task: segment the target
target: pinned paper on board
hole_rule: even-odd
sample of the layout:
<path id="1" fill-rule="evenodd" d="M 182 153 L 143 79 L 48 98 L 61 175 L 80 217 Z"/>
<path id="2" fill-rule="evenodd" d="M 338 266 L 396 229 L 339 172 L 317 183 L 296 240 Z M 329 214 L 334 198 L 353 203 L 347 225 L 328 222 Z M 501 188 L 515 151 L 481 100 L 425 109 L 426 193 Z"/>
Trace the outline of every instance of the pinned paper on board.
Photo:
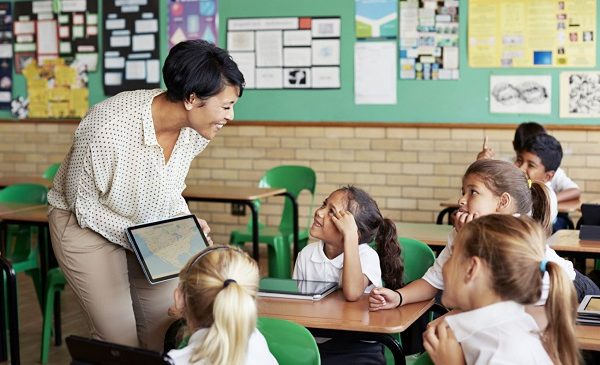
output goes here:
<path id="1" fill-rule="evenodd" d="M 217 21 L 218 5 L 217 0 L 184 0 L 170 1 L 169 7 L 168 30 L 169 48 L 182 41 L 193 39 L 203 39 L 217 45 L 218 39 Z"/>
<path id="2" fill-rule="evenodd" d="M 13 49 L 12 44 L 13 40 L 12 25 L 12 12 L 11 3 L 0 3 L 0 109 L 11 109 L 13 79 L 12 75 L 13 63 Z"/>
<path id="3" fill-rule="evenodd" d="M 551 114 L 551 88 L 552 80 L 550 75 L 519 76 L 492 75 L 490 78 L 490 113 L 532 114 Z"/>
<path id="4" fill-rule="evenodd" d="M 596 71 L 591 71 L 587 72 L 562 72 L 560 76 L 560 118 L 596 118 L 600 117 L 600 83 L 600 72 Z"/>
<path id="5" fill-rule="evenodd" d="M 396 38 L 398 23 L 398 4 L 397 0 L 355 0 L 355 20 L 356 38 L 360 39 L 371 38 Z"/>
<path id="6" fill-rule="evenodd" d="M 227 23 L 227 48 L 230 54 L 244 75 L 247 89 L 269 89 L 292 88 L 296 89 L 333 88 L 340 88 L 340 49 L 341 19 L 337 17 L 282 17 L 280 18 L 230 18 Z"/>

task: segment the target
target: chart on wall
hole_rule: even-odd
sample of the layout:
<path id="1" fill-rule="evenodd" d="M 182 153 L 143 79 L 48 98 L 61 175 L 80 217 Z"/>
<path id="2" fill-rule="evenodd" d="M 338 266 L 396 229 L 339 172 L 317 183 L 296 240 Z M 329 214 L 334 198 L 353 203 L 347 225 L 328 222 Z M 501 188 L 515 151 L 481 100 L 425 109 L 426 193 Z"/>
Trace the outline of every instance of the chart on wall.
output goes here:
<path id="1" fill-rule="evenodd" d="M 470 67 L 596 67 L 596 0 L 517 0 L 507 1 L 485 0 L 469 0 L 468 45 L 469 43 L 468 57 Z"/>
<path id="2" fill-rule="evenodd" d="M 435 80 L 455 80 L 459 78 L 459 0 L 438 1 L 434 0 L 401 0 L 400 5 L 399 38 L 400 79 Z"/>
<path id="3" fill-rule="evenodd" d="M 104 56 L 104 94 L 109 95 L 114 95 L 122 91 L 130 90 L 158 88 L 160 84 L 160 68 L 158 32 L 159 28 L 159 1 L 147 0 L 124 1 L 120 0 L 104 0 L 103 4 L 104 24 L 103 38 Z"/>
<path id="4" fill-rule="evenodd" d="M 33 59 L 40 65 L 46 60 L 62 59 L 68 64 L 79 63 L 85 72 L 97 70 L 98 56 L 98 5 L 96 0 L 63 0 L 61 1 L 19 1 L 14 3 L 14 54 L 15 72 L 20 73 L 25 66 Z"/>
<path id="5" fill-rule="evenodd" d="M 282 17 L 278 18 L 232 18 L 227 20 L 227 48 L 244 75 L 247 89 L 313 89 L 340 88 L 340 39 L 341 21 L 339 17 Z"/>
<path id="6" fill-rule="evenodd" d="M 396 38 L 396 33 L 398 25 L 398 5 L 397 0 L 355 0 L 355 35 L 357 39 L 380 38 Z"/>
<path id="7" fill-rule="evenodd" d="M 169 48 L 183 41 L 193 39 L 203 39 L 215 44 L 217 44 L 218 37 L 217 26 L 218 9 L 217 4 L 217 0 L 180 0 L 170 2 L 169 7 L 169 39 Z"/>
<path id="8" fill-rule="evenodd" d="M 560 76 L 560 118 L 600 118 L 600 103 L 597 101 L 600 100 L 600 71 L 584 71 L 580 72 L 562 72 Z"/>
<path id="9" fill-rule="evenodd" d="M 12 26 L 13 28 L 11 3 L 0 3 L 0 109 L 10 109 L 12 97 L 12 79 L 13 51 L 12 47 L 13 39 Z"/>

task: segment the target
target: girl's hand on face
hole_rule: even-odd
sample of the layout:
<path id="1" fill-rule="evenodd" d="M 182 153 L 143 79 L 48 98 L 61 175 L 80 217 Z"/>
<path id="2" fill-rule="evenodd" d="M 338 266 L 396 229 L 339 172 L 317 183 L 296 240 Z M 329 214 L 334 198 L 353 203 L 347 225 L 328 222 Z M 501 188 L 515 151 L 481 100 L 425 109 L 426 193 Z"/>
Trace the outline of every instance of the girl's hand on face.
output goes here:
<path id="1" fill-rule="evenodd" d="M 458 211 L 457 212 L 454 219 L 454 226 L 456 230 L 457 231 L 458 231 L 467 223 L 479 217 L 479 214 L 475 212 L 476 213 L 470 213 L 466 212 Z"/>
<path id="2" fill-rule="evenodd" d="M 353 214 L 349 211 L 338 211 L 332 216 L 332 220 L 336 227 L 342 234 L 344 238 L 344 243 L 351 239 L 357 242 L 355 243 L 358 244 L 358 228 L 355 220 Z"/>
<path id="3" fill-rule="evenodd" d="M 430 356 L 431 360 L 436 364 L 465 364 L 464 355 L 462 349 L 453 332 L 446 322 L 443 321 L 436 326 L 429 326 L 423 335 L 423 346 Z"/>
<path id="4" fill-rule="evenodd" d="M 395 308 L 399 305 L 400 295 L 397 293 L 390 289 L 384 288 L 374 288 L 369 295 L 369 311 L 375 311 Z"/>

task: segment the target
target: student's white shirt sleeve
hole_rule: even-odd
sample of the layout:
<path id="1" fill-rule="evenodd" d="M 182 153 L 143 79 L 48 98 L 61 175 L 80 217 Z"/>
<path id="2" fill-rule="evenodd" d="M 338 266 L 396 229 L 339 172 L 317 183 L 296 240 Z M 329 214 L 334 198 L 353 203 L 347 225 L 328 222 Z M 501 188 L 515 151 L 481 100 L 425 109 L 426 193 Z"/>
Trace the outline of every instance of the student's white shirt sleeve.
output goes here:
<path id="1" fill-rule="evenodd" d="M 559 167 L 556 171 L 552 180 L 551 181 L 551 187 L 554 192 L 558 193 L 565 190 L 574 188 L 579 190 L 579 187 L 573 180 L 568 177 L 563 169 Z"/>
<path id="2" fill-rule="evenodd" d="M 569 280 L 573 281 L 575 279 L 576 273 L 574 268 L 572 262 L 561 257 L 550 247 L 547 244 L 544 255 L 544 259 L 550 262 L 554 262 L 560 266 L 568 276 Z M 545 305 L 547 299 L 549 294 L 550 286 L 550 279 L 549 275 L 546 271 L 543 276 L 542 285 L 542 291 L 540 299 L 534 305 Z"/>
<path id="3" fill-rule="evenodd" d="M 446 261 L 451 257 L 452 253 L 453 241 L 456 234 L 456 230 L 452 229 L 448 236 L 448 240 L 447 244 L 437 257 L 433 265 L 427 271 L 422 278 L 434 287 L 440 290 L 444 290 L 444 285 L 442 273 L 442 269 Z"/>
<path id="4" fill-rule="evenodd" d="M 359 244 L 359 255 L 361 264 L 361 268 L 363 273 L 369 280 L 372 285 L 369 286 L 365 292 L 370 292 L 373 286 L 378 287 L 382 287 L 381 270 L 379 257 L 376 251 L 367 244 Z"/>

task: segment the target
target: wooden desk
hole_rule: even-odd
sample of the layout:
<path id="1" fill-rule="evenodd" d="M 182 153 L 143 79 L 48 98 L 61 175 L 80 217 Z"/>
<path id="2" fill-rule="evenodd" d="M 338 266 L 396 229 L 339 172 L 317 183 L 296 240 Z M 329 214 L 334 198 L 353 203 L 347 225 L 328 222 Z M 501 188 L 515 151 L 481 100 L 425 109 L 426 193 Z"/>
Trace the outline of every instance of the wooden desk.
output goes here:
<path id="1" fill-rule="evenodd" d="M 579 343 L 580 349 L 585 350 L 600 351 L 600 327 L 598 326 L 580 325 L 576 325 L 576 337 Z"/>
<path id="2" fill-rule="evenodd" d="M 349 302 L 344 299 L 342 292 L 338 290 L 320 301 L 314 301 L 259 297 L 257 301 L 259 316 L 270 317 L 288 320 L 298 323 L 310 329 L 315 335 L 327 337 L 340 336 L 366 340 L 372 340 L 380 342 L 387 346 L 394 354 L 397 363 L 404 363 L 404 355 L 401 347 L 398 343 L 390 334 L 398 333 L 405 330 L 432 307 L 434 300 L 410 304 L 396 309 L 373 312 L 368 311 L 368 295 L 363 295 L 357 302 Z"/>
<path id="3" fill-rule="evenodd" d="M 401 222 L 396 224 L 398 236 L 416 239 L 425 243 L 430 246 L 442 248 L 446 246 L 449 233 L 450 233 L 454 226 L 449 225 L 441 225 L 430 223 L 407 223 Z"/>
<path id="4" fill-rule="evenodd" d="M 0 177 L 0 189 L 10 185 L 25 183 L 29 183 L 43 185 L 49 188 L 52 186 L 52 181 L 46 179 L 42 177 L 36 176 L 8 176 L 4 177 Z"/>
<path id="5" fill-rule="evenodd" d="M 588 258 L 600 259 L 600 241 L 595 241 L 579 240 L 579 230 L 559 230 L 550 237 L 547 242 L 554 250 L 562 256 L 574 257 L 574 265 L 580 272 L 585 273 L 585 259 Z"/>
<path id="6" fill-rule="evenodd" d="M 250 208 L 253 229 L 252 233 L 253 239 L 253 257 L 258 263 L 259 259 L 259 242 L 258 212 L 253 202 L 257 200 L 275 196 L 285 195 L 291 201 L 293 208 L 293 247 L 294 259 L 298 255 L 298 207 L 295 197 L 288 192 L 283 188 L 270 188 L 248 187 L 226 186 L 188 186 L 184 191 L 182 195 L 188 201 L 196 201 L 244 204 Z"/>

